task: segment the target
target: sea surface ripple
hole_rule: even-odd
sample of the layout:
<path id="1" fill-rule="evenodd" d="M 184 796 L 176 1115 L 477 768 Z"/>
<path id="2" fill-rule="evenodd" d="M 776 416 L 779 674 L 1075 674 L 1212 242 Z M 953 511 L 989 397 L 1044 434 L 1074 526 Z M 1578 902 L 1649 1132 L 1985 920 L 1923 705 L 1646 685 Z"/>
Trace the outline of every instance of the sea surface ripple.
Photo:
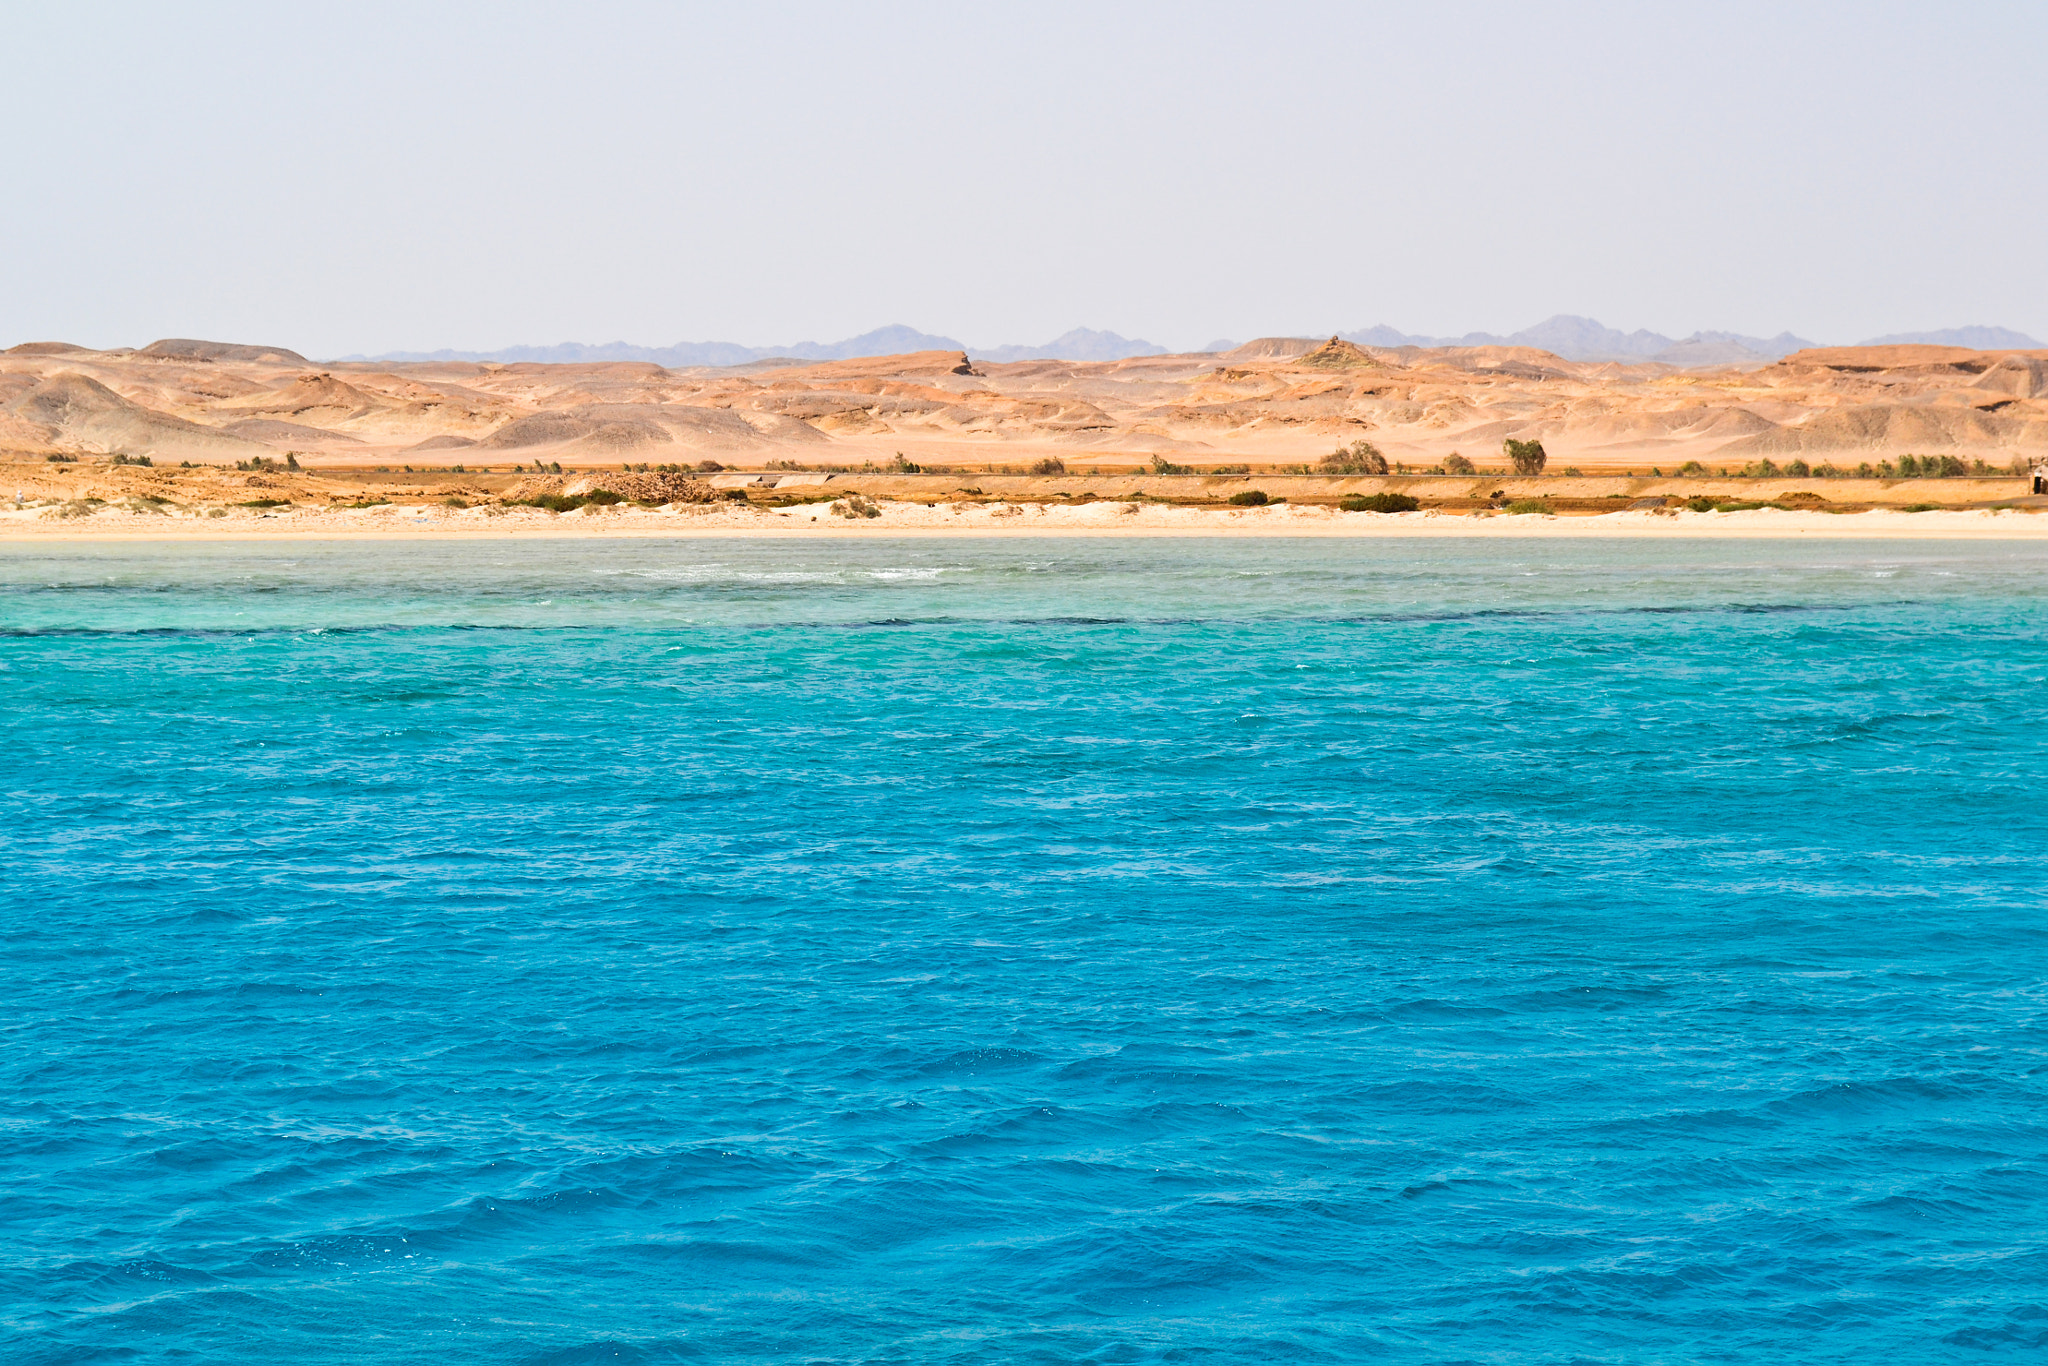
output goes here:
<path id="1" fill-rule="evenodd" d="M 0 1359 L 18 1363 L 1153 1362 L 1897 1362 L 2038 1359 L 2048 1351 L 2048 689 L 2048 549 L 2003 543 L 711 542 L 11 546 L 0 550 Z"/>

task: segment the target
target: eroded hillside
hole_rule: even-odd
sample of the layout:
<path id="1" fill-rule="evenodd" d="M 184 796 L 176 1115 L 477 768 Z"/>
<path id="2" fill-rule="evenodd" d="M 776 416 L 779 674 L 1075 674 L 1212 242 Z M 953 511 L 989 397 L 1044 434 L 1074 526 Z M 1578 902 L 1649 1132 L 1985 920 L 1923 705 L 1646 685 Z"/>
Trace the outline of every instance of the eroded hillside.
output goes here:
<path id="1" fill-rule="evenodd" d="M 1425 470 L 1453 454 L 1496 463 L 1505 438 L 1542 440 L 1557 470 L 1673 469 L 1693 460 L 1712 468 L 1767 460 L 1848 466 L 1909 452 L 1953 454 L 2004 469 L 2016 458 L 2048 455 L 2048 352 L 1989 352 L 1933 346 L 1809 349 L 1760 368 L 1684 371 L 1653 364 L 1577 363 L 1528 347 L 1366 349 L 1349 343 L 1267 338 L 1227 352 L 1142 357 L 1110 362 L 976 363 L 960 352 L 928 352 L 837 362 L 671 370 L 650 363 L 508 364 L 461 362 L 319 364 L 281 348 L 173 340 L 108 352 L 40 342 L 0 352 L 0 449 L 226 464 L 292 455 L 310 467 L 601 466 L 865 467 L 895 464 L 1024 470 L 1042 461 L 1109 469 L 1163 459 L 1190 467 L 1305 464 L 1363 437 L 1396 465 Z"/>

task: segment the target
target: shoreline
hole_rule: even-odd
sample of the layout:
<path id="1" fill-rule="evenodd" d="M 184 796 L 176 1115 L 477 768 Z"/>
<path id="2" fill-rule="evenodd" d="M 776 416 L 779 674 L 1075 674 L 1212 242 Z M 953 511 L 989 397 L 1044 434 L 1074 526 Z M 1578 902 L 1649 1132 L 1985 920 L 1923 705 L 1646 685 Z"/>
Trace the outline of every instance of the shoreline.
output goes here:
<path id="1" fill-rule="evenodd" d="M 34 510 L 0 512 L 0 543 L 18 547 L 42 543 L 182 541 L 633 539 L 732 538 L 810 540 L 913 538 L 1374 538 L 1677 539 L 2031 539 L 2048 537 L 2048 517 L 2021 510 L 1870 511 L 1839 513 L 1765 508 L 1720 513 L 1667 509 L 1579 515 L 1438 512 L 1346 513 L 1330 507 L 1288 506 L 1219 510 L 1164 505 L 995 503 L 930 506 L 881 502 L 874 517 L 841 517 L 816 504 L 782 510 L 726 503 L 654 510 L 623 507 L 555 514 L 535 509 L 411 507 L 328 509 L 212 516 L 106 509 L 84 516 L 53 518 Z"/>

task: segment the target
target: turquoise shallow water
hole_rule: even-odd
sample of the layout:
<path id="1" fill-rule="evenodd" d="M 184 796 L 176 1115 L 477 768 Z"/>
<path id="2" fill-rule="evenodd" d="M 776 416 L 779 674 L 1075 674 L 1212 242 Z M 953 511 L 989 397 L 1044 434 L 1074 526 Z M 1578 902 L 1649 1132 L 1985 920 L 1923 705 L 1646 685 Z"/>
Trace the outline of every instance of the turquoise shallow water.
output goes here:
<path id="1" fill-rule="evenodd" d="M 0 1002 L 0 1357 L 12 1362 L 1801 1362 L 2035 1359 L 2048 1344 L 2048 908 L 2044 903 L 2048 547 L 2008 544 L 1133 542 L 768 544 L 685 542 L 8 548 L 0 551 Z"/>

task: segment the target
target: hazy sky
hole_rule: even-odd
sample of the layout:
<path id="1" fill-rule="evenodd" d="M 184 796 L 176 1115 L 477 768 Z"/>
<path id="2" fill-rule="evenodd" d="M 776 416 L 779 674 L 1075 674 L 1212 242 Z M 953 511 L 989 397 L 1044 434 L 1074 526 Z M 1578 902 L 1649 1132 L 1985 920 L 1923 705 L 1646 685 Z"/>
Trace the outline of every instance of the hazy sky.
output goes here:
<path id="1" fill-rule="evenodd" d="M 1679 335 L 1706 328 L 1844 341 L 1895 331 L 1989 322 L 2048 337 L 2048 4 L 1014 4 L 266 4 L 4 4 L 6 156 L 0 342 L 58 339 L 108 347 L 175 335 L 284 344 L 314 355 L 567 341 L 827 341 L 898 321 L 984 345 L 1043 341 L 1078 324 L 1173 345 L 1388 324 L 1413 332 L 1510 331 L 1559 311 Z"/>

